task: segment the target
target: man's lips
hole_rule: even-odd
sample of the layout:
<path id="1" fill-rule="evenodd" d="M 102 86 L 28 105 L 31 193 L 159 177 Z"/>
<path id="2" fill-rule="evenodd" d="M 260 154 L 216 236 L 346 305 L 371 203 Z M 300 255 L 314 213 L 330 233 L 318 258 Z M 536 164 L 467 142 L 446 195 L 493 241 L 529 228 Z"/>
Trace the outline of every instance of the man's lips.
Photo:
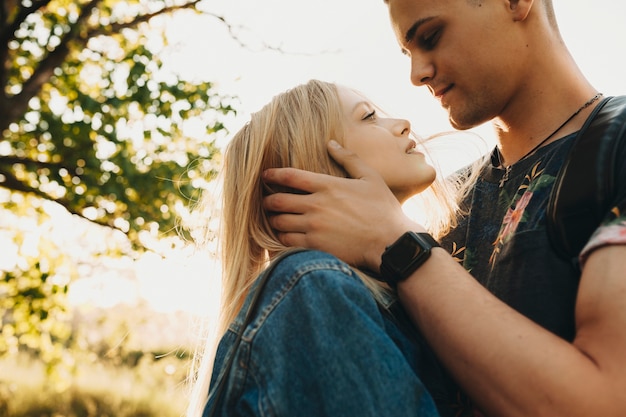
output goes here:
<path id="1" fill-rule="evenodd" d="M 454 85 L 449 85 L 447 86 L 439 89 L 431 88 L 432 94 L 433 94 L 435 98 L 441 99 L 453 86 Z"/>

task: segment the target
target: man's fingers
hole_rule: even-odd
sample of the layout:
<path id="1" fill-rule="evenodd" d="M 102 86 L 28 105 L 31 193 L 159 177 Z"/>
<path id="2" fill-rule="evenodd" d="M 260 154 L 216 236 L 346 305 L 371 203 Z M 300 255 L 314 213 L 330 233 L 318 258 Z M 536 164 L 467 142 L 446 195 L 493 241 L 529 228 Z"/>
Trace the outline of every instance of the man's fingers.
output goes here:
<path id="1" fill-rule="evenodd" d="M 275 193 L 263 198 L 263 205 L 264 209 L 269 212 L 280 213 L 290 213 L 299 214 L 304 213 L 309 206 L 306 200 L 309 195 L 305 194 L 281 193 Z"/>
<path id="2" fill-rule="evenodd" d="M 297 214 L 292 214 L 282 213 L 280 214 L 270 215 L 269 220 L 271 227 L 277 231 L 283 233 L 290 232 L 299 233 L 303 233 L 307 230 L 304 221 L 303 215 Z"/>
<path id="3" fill-rule="evenodd" d="M 309 248 L 306 238 L 308 237 L 304 232 L 303 216 L 298 214 L 278 214 L 269 217 L 270 224 L 275 231 L 280 242 L 284 245 L 290 247 L 302 247 Z"/>
<path id="4" fill-rule="evenodd" d="M 292 168 L 273 168 L 263 171 L 263 180 L 267 183 L 280 185 L 303 191 L 309 193 L 315 193 L 332 186 L 342 179 L 333 176 Z M 377 172 L 360 159 L 356 154 L 340 145 L 335 141 L 329 141 L 328 150 L 331 156 L 334 160 L 345 168 L 351 178 L 357 179 L 368 178 L 374 178 L 382 180 Z"/>
<path id="5" fill-rule="evenodd" d="M 278 233 L 278 238 L 282 244 L 288 247 L 299 247 L 308 248 L 306 241 L 306 235 L 303 233 Z"/>
<path id="6" fill-rule="evenodd" d="M 306 192 L 311 193 L 318 191 L 328 180 L 328 178 L 334 178 L 327 175 L 312 172 L 293 168 L 271 168 L 263 172 L 263 180 L 267 183 L 272 184 L 276 184 L 292 188 Z"/>

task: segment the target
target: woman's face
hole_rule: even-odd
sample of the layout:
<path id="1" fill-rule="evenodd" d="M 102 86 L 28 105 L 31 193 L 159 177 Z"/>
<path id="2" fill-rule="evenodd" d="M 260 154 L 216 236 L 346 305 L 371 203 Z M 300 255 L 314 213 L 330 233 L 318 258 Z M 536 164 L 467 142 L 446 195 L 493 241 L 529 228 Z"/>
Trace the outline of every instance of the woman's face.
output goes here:
<path id="1" fill-rule="evenodd" d="M 436 174 L 434 168 L 427 163 L 424 155 L 415 149 L 416 142 L 409 137 L 410 133 L 410 123 L 405 120 L 379 117 L 371 103 L 355 92 L 345 87 L 338 86 L 339 99 L 342 105 L 344 120 L 344 141 L 343 146 L 356 154 L 365 162 L 379 173 L 401 204 L 414 195 L 424 190 L 434 181 Z"/>

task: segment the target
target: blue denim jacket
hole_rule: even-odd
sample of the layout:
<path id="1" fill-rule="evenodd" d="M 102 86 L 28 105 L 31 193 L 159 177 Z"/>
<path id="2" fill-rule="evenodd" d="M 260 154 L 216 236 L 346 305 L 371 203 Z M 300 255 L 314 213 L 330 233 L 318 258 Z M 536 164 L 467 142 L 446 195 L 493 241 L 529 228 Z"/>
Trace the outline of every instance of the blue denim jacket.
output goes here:
<path id="1" fill-rule="evenodd" d="M 221 340 L 217 351 L 205 417 L 214 401 L 217 382 L 227 377 L 224 394 L 217 404 L 219 416 L 337 416 L 438 416 L 435 406 L 419 378 L 420 345 L 407 336 L 407 317 L 397 317 L 386 308 L 379 306 L 361 280 L 349 266 L 330 255 L 315 251 L 306 251 L 291 255 L 279 263 L 264 289 L 254 318 L 244 331 L 232 368 L 226 377 L 224 369 L 251 300 L 249 296 L 242 310 Z"/>

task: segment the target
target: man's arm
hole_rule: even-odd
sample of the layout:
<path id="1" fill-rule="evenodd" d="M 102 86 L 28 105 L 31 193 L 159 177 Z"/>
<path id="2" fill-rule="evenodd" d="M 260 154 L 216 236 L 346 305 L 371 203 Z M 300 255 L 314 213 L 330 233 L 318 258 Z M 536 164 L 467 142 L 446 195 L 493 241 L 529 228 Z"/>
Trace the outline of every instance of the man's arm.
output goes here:
<path id="1" fill-rule="evenodd" d="M 501 302 L 479 284 L 442 249 L 433 249 L 433 256 L 406 281 L 399 284 L 398 288 L 402 302 L 446 366 L 483 411 L 490 416 L 622 416 L 626 407 L 626 277 L 626 246 L 610 246 L 599 249 L 590 256 L 583 271 L 576 310 L 577 335 L 573 343 L 569 343 L 544 329 Z"/>
<path id="2" fill-rule="evenodd" d="M 492 416 L 622 416 L 626 407 L 626 302 L 626 246 L 613 246 L 600 249 L 592 254 L 584 268 L 576 309 L 577 336 L 573 343 L 569 343 L 549 332 L 515 311 L 494 297 L 448 256 L 443 249 L 434 249 L 432 257 L 406 281 L 398 286 L 402 302 L 446 366 L 483 411 Z"/>

